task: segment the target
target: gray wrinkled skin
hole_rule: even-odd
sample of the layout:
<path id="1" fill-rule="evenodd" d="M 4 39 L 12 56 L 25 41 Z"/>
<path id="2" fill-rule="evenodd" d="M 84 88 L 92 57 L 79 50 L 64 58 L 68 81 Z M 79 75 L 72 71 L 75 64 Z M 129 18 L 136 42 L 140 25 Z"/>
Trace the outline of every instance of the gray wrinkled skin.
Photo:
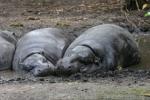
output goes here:
<path id="1" fill-rule="evenodd" d="M 111 24 L 104 24 L 102 25 L 96 26 L 89 29 L 82 34 L 76 39 L 70 45 L 67 49 L 63 58 L 58 61 L 57 66 L 61 73 L 65 73 L 70 74 L 78 72 L 92 72 L 100 70 L 106 70 L 104 71 L 113 70 L 117 68 L 117 66 L 126 67 L 136 64 L 140 61 L 140 57 L 138 47 L 135 41 L 130 33 L 126 30 L 118 26 Z"/>
<path id="2" fill-rule="evenodd" d="M 55 72 L 56 68 L 55 66 L 58 60 L 59 59 L 61 58 L 66 47 L 68 42 L 66 38 L 64 37 L 63 32 L 64 31 L 54 28 L 44 28 L 42 29 L 38 29 L 30 32 L 21 37 L 16 46 L 17 47 L 16 50 L 13 63 L 13 69 L 18 72 L 21 71 L 30 72 L 35 76 L 45 76 L 51 74 L 52 74 Z"/>
<path id="3" fill-rule="evenodd" d="M 17 39 L 15 37 L 13 32 L 5 31 L 0 31 L 0 71 L 8 69 L 11 69 L 12 61 L 14 54 L 15 50 L 15 46 Z"/>

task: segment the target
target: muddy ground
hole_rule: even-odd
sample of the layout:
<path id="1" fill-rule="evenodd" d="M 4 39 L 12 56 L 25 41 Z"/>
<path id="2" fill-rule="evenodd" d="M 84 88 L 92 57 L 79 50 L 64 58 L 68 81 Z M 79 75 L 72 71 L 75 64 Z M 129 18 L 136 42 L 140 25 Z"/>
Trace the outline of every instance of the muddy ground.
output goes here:
<path id="1" fill-rule="evenodd" d="M 15 32 L 18 38 L 27 32 L 35 29 L 47 27 L 53 27 L 62 28 L 66 32 L 66 36 L 73 39 L 75 38 L 85 30 L 93 26 L 105 23 L 113 23 L 121 26 L 129 30 L 133 35 L 137 36 L 145 34 L 146 35 L 150 34 L 150 23 L 149 18 L 143 17 L 144 11 L 132 11 L 128 12 L 122 11 L 119 3 L 114 2 L 118 0 L 104 0 L 101 2 L 99 2 L 103 0 L 75 0 L 71 2 L 70 0 L 43 0 L 43 3 L 39 0 L 0 0 L 0 30 L 7 30 Z M 150 66 L 148 65 L 141 64 L 139 69 L 134 66 L 127 69 L 123 69 L 119 71 L 103 73 L 95 74 L 82 74 L 78 73 L 74 75 L 68 77 L 62 76 L 54 76 L 42 77 L 36 78 L 31 75 L 27 74 L 17 74 L 11 71 L 6 71 L 0 72 L 0 100 L 43 100 L 64 99 L 62 100 L 71 99 L 77 100 L 90 99 L 104 99 L 109 100 L 113 99 L 136 100 L 149 100 L 150 92 Z M 146 53 L 143 59 L 149 61 L 149 57 Z M 144 52 L 148 53 L 148 50 L 142 49 Z M 149 45 L 144 45 L 148 48 L 149 48 Z M 139 45 L 143 46 L 142 44 Z"/>

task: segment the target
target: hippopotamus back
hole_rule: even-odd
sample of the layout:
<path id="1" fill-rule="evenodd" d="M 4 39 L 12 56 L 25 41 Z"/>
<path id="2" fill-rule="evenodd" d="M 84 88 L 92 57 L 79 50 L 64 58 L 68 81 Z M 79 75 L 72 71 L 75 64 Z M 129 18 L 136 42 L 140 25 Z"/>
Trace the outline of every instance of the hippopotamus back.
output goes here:
<path id="1" fill-rule="evenodd" d="M 104 48 L 99 46 L 104 46 L 108 45 L 113 46 L 117 46 L 116 50 L 117 49 L 122 49 L 123 46 L 121 46 L 124 41 L 125 43 L 125 41 L 129 43 L 130 43 L 130 45 L 134 46 L 134 49 L 135 47 L 137 51 L 138 49 L 137 45 L 134 44 L 137 44 L 131 34 L 126 30 L 116 25 L 110 24 L 106 24 L 102 25 L 99 25 L 91 28 L 87 30 L 71 43 L 69 47 L 67 49 L 64 56 L 65 56 L 70 53 L 70 50 L 73 50 L 71 49 L 78 45 L 86 45 L 91 47 L 95 52 L 99 54 L 100 53 L 101 55 L 100 48 L 101 48 L 105 49 Z"/>

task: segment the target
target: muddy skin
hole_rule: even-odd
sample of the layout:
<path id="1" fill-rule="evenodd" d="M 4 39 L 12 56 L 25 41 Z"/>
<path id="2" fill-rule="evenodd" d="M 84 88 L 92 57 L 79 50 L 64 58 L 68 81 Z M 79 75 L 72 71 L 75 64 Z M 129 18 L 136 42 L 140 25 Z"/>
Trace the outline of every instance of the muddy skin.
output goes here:
<path id="1" fill-rule="evenodd" d="M 36 76 L 45 76 L 49 74 L 49 73 L 53 73 L 55 70 L 55 66 L 42 55 L 40 54 L 34 54 L 30 56 L 25 59 L 20 66 L 20 68 L 21 66 L 23 70 L 30 71 Z"/>
<path id="2" fill-rule="evenodd" d="M 75 47 L 72 51 L 72 53 L 68 56 L 70 57 L 65 57 L 59 60 L 57 64 L 58 67 L 59 65 L 58 70 L 60 71 L 59 74 L 71 75 L 69 74 L 74 73 L 80 71 L 80 68 L 84 67 L 86 65 L 84 64 L 93 63 L 94 60 L 96 56 L 95 55 L 88 47 L 82 46 L 79 46 Z"/>
<path id="3" fill-rule="evenodd" d="M 5 31 L 0 31 L 0 44 L 1 48 L 0 53 L 0 71 L 8 69 L 11 69 L 12 61 L 14 55 L 15 49 L 15 45 L 17 40 L 13 34 L 13 32 Z"/>
<path id="4" fill-rule="evenodd" d="M 56 69 L 55 65 L 58 60 L 59 59 L 61 58 L 63 53 L 66 50 L 64 50 L 68 44 L 68 42 L 66 38 L 64 36 L 62 30 L 61 30 L 54 28 L 43 28 L 45 29 L 40 29 L 32 31 L 26 34 L 18 41 L 16 50 L 13 63 L 13 68 L 16 72 L 23 71 L 32 73 L 35 76 L 46 76 L 50 74 L 54 74 Z"/>
<path id="5" fill-rule="evenodd" d="M 138 47 L 135 41 L 130 33 L 126 30 L 118 26 L 111 24 L 104 24 L 102 25 L 96 26 L 87 30 L 75 40 L 71 44 L 67 49 L 63 58 L 64 59 L 59 60 L 57 64 L 58 69 L 62 70 L 64 73 L 66 72 L 70 74 L 72 74 L 78 72 L 91 72 L 99 70 L 103 70 L 106 71 L 110 70 L 114 70 L 119 66 L 124 67 L 128 67 L 131 65 L 133 65 L 139 63 L 140 59 L 140 57 Z"/>

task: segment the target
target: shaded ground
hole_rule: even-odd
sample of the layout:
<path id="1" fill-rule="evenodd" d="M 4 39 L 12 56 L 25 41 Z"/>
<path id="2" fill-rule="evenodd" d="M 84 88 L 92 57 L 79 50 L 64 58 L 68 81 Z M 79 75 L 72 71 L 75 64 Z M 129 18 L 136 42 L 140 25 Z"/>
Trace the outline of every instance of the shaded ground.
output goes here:
<path id="1" fill-rule="evenodd" d="M 142 100 L 149 100 L 150 92 L 150 71 L 141 71 L 143 70 L 136 71 L 132 69 L 129 70 L 119 71 L 93 75 L 83 75 L 79 74 L 73 75 L 69 77 L 59 77 L 51 76 L 43 78 L 42 77 L 36 78 L 29 75 L 18 75 L 9 71 L 7 72 L 5 71 L 0 73 L 1 77 L 0 94 L 0 100 L 52 100 L 66 100 L 70 99 L 77 100 L 89 99 L 94 100 L 101 100 L 99 99 L 109 100 L 113 99 L 114 100 Z"/>
<path id="2" fill-rule="evenodd" d="M 149 99 L 146 95 L 147 92 L 148 94 L 150 90 L 142 86 L 138 87 L 138 88 L 135 86 L 127 87 L 129 86 L 123 86 L 125 87 L 120 86 L 116 87 L 115 85 L 111 85 L 111 86 L 108 84 L 104 85 L 99 83 L 80 83 L 74 82 L 72 83 L 64 83 L 48 84 L 40 84 L 42 83 L 36 84 L 28 84 L 10 85 L 4 85 L 0 86 L 3 90 L 0 95 L 2 99 L 3 100 L 26 100 L 63 100 L 61 99 L 68 100 L 112 100 L 109 98 L 113 98 L 113 100 L 149 100 Z M 16 91 L 16 88 L 20 88 L 19 90 L 17 89 Z M 139 94 L 141 95 L 136 95 Z M 44 87 L 42 86 L 44 85 Z M 143 96 L 144 95 L 146 96 Z"/>
<path id="3" fill-rule="evenodd" d="M 39 0 L 22 0 L 21 2 L 17 2 L 21 0 L 0 0 L 0 29 L 13 31 L 19 37 L 27 32 L 32 31 L 30 30 L 46 27 L 56 27 L 64 29 L 66 31 L 66 35 L 68 35 L 72 38 L 77 37 L 81 32 L 90 27 L 104 23 L 112 23 L 117 24 L 127 29 L 131 32 L 136 35 L 143 34 L 149 34 L 150 30 L 150 23 L 149 18 L 143 18 L 143 11 L 133 11 L 128 13 L 121 11 L 120 7 L 121 7 L 118 3 L 114 2 L 115 0 L 110 1 L 106 0 L 102 3 L 98 0 L 76 0 L 69 2 L 69 0 L 62 0 L 60 3 L 60 0 L 48 0 L 45 2 L 39 2 Z M 150 96 L 150 70 L 143 70 L 132 68 L 130 69 L 125 69 L 121 71 L 112 72 L 89 75 L 82 75 L 78 73 L 69 77 L 57 77 L 51 76 L 43 78 L 36 78 L 29 75 L 24 75 L 18 74 L 8 71 L 0 72 L 0 100 L 23 100 L 60 99 L 73 99 L 77 100 L 88 99 L 122 99 L 126 100 L 149 99 L 148 96 Z M 149 52 L 142 49 L 142 52 L 146 52 L 144 56 L 144 60 L 146 59 L 149 63 Z M 143 45 L 143 43 L 147 43 L 147 40 L 141 38 L 140 46 L 146 46 L 147 49 L 149 49 L 149 45 Z M 149 65 L 147 64 L 145 65 L 143 64 L 139 66 L 141 67 L 145 66 L 149 69 Z"/>

